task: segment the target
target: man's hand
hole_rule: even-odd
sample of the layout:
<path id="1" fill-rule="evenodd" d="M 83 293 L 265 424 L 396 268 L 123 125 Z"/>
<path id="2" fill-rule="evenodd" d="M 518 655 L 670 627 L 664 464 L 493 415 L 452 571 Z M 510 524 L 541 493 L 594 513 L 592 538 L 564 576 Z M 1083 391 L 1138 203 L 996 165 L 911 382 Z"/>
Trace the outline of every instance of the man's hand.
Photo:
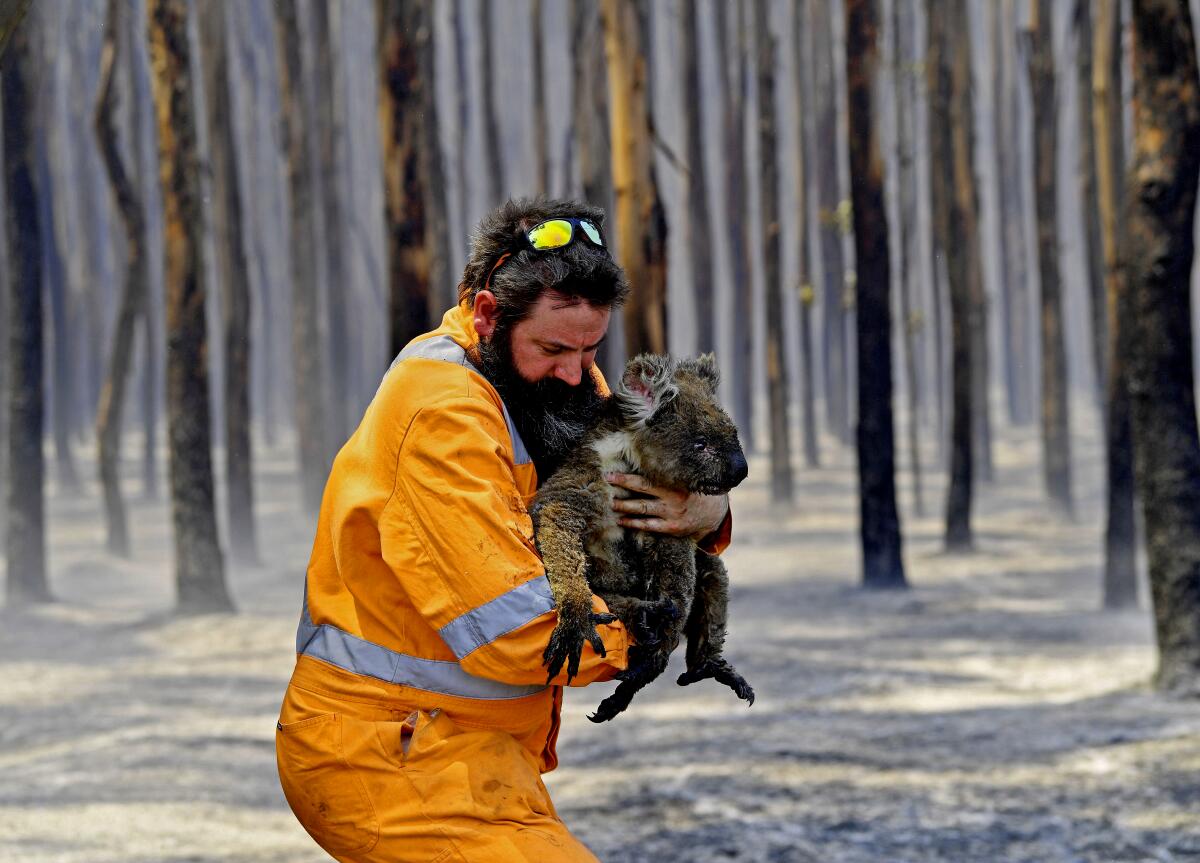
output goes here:
<path id="1" fill-rule="evenodd" d="M 728 495 L 710 496 L 654 486 L 638 474 L 611 473 L 604 476 L 609 483 L 649 497 L 622 499 L 613 499 L 613 509 L 618 515 L 618 523 L 626 527 L 700 540 L 720 527 L 729 509 Z"/>

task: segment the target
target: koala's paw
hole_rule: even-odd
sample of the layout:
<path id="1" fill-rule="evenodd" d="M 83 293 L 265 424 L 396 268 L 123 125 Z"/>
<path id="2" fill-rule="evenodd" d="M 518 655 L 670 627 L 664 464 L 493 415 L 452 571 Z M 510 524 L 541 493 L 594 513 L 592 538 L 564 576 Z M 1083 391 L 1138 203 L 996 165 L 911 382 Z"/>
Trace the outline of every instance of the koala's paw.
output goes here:
<path id="1" fill-rule="evenodd" d="M 600 656 L 606 656 L 606 649 L 595 627 L 599 625 L 613 623 L 618 619 L 615 615 L 604 613 L 590 613 L 578 621 L 563 615 L 560 610 L 559 621 L 554 630 L 543 655 L 543 662 L 548 670 L 547 685 L 558 675 L 565 662 L 567 666 L 567 685 L 577 675 L 584 642 L 589 643 Z"/>
<path id="2" fill-rule="evenodd" d="M 640 602 L 628 620 L 623 621 L 637 644 L 646 648 L 656 647 L 662 639 L 668 626 L 679 618 L 679 609 L 672 600 L 665 598 L 657 601 Z"/>
<path id="3" fill-rule="evenodd" d="M 740 699 L 747 701 L 749 706 L 753 704 L 755 697 L 754 691 L 748 682 L 723 658 L 709 659 L 699 667 L 687 670 L 677 678 L 678 685 L 685 686 L 706 679 L 711 678 L 731 688 Z"/>

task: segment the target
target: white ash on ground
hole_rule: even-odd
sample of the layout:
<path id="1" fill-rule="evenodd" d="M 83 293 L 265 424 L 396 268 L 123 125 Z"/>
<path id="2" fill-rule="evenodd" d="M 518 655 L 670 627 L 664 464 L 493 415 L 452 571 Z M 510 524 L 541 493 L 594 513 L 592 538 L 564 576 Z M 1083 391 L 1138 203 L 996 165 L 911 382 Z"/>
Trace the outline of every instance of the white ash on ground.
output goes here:
<path id="1" fill-rule="evenodd" d="M 1095 441 L 1078 451 L 1080 515 L 1071 523 L 1049 515 L 1042 499 L 1034 430 L 1006 433 L 997 450 L 997 480 L 979 489 L 977 552 L 953 557 L 940 552 L 938 518 L 912 516 L 908 481 L 901 475 L 909 592 L 867 593 L 859 590 L 853 455 L 825 441 L 830 467 L 798 473 L 799 503 L 790 515 L 772 511 L 766 500 L 766 460 L 752 460 L 751 479 L 734 493 L 735 540 L 726 557 L 733 585 L 727 655 L 754 685 L 759 699 L 750 709 L 714 682 L 675 687 L 681 657 L 615 721 L 596 727 L 585 718 L 612 685 L 569 691 L 559 745 L 561 768 L 545 777 L 563 818 L 607 863 L 655 861 L 820 861 L 824 863 L 1011 861 L 1111 863 L 1200 860 L 1200 704 L 1157 696 L 1147 685 L 1156 663 L 1149 612 L 1100 612 L 1101 460 Z M 133 502 L 133 562 L 105 555 L 97 490 L 52 495 L 49 519 L 54 606 L 0 612 L 0 858 L 40 863 L 240 861 L 301 863 L 326 859 L 287 810 L 275 776 L 273 742 L 276 712 L 293 659 L 293 635 L 313 524 L 299 513 L 290 448 L 258 448 L 260 539 L 266 565 L 229 574 L 237 616 L 173 617 L 168 514 L 162 503 Z M 940 513 L 942 487 L 928 482 L 927 509 Z"/>

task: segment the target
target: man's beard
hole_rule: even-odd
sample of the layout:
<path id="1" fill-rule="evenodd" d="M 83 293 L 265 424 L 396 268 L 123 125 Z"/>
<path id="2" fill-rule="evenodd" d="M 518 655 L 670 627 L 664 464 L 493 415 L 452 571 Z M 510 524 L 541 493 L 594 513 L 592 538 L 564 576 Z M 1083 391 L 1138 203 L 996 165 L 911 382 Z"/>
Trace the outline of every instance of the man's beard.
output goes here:
<path id="1" fill-rule="evenodd" d="M 593 378 L 586 371 L 579 385 L 572 386 L 556 378 L 530 382 L 521 377 L 512 360 L 510 327 L 502 325 L 495 330 L 489 341 L 478 344 L 478 366 L 480 371 L 498 391 L 534 463 L 540 484 L 559 466 L 566 455 L 574 449 L 596 420 L 605 401 L 596 388 Z"/>

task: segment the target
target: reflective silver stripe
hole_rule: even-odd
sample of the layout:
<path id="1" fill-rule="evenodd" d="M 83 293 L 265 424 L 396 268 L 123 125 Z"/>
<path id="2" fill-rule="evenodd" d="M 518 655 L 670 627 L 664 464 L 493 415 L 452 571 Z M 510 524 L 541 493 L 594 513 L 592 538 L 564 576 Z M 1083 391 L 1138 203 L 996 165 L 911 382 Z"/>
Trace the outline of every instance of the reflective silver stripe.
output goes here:
<path id="1" fill-rule="evenodd" d="M 426 659 L 397 652 L 352 635 L 329 624 L 314 625 L 308 610 L 306 584 L 303 610 L 297 633 L 297 653 L 322 660 L 350 672 L 379 679 L 386 682 L 453 696 L 478 699 L 499 700 L 525 697 L 542 691 L 546 687 L 539 685 L 514 685 L 475 676 L 463 670 L 458 662 Z"/>
<path id="2" fill-rule="evenodd" d="M 418 358 L 440 360 L 463 366 L 478 372 L 477 368 L 470 361 L 461 345 L 448 336 L 443 335 L 408 344 L 389 365 L 389 372 L 399 363 L 407 359 Z M 507 407 L 502 401 L 504 416 L 513 447 L 514 465 L 530 464 L 532 460 L 514 423 Z"/>
<path id="3" fill-rule="evenodd" d="M 465 613 L 441 628 L 439 632 L 443 639 L 460 660 L 476 649 L 525 624 L 555 607 L 548 579 L 544 575 L 519 586 L 484 604 Z"/>

